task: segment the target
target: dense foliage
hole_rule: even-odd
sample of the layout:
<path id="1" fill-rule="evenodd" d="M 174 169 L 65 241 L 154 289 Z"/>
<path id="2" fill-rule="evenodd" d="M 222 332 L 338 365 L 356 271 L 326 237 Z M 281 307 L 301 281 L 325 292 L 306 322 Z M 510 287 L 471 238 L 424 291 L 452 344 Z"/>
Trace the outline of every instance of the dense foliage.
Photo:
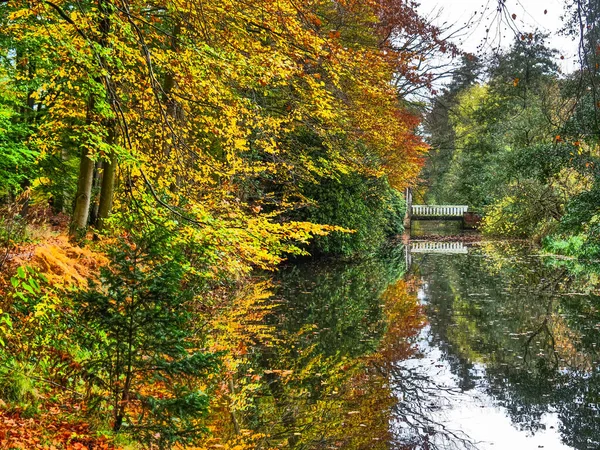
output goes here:
<path id="1" fill-rule="evenodd" d="M 303 219 L 314 223 L 335 225 L 354 231 L 350 233 L 344 232 L 334 232 L 327 235 L 315 237 L 311 244 L 311 254 L 321 253 L 346 256 L 371 254 L 377 251 L 385 240 L 402 233 L 405 208 L 404 198 L 398 191 L 390 187 L 385 179 L 350 174 L 342 176 L 336 180 L 329 180 L 311 184 L 305 187 L 305 194 L 316 201 L 316 205 L 309 206 L 299 214 Z"/>
<path id="2" fill-rule="evenodd" d="M 400 232 L 404 209 L 400 192 L 417 178 L 427 146 L 416 132 L 420 119 L 409 107 L 405 93 L 430 83 L 432 76 L 419 69 L 425 54 L 457 51 L 440 38 L 440 31 L 417 14 L 414 3 L 402 0 L 310 1 L 166 1 L 152 2 L 99 0 L 19 1 L 0 1 L 0 240 L 3 246 L 0 261 L 0 418 L 16 423 L 31 417 L 33 423 L 21 437 L 0 435 L 0 445 L 51 445 L 57 448 L 104 447 L 123 445 L 162 448 L 182 446 L 251 448 L 257 440 L 267 441 L 250 413 L 258 379 L 275 372 L 255 374 L 258 348 L 283 337 L 272 334 L 265 320 L 275 306 L 269 284 L 255 280 L 255 270 L 273 270 L 289 256 L 325 253 L 348 256 L 373 254 L 385 239 Z M 344 376 L 342 359 L 331 356 L 330 377 Z M 286 372 L 301 362 L 283 358 L 275 370 Z M 284 388 L 290 391 L 304 389 L 301 383 Z M 417 304 L 398 294 L 414 311 Z"/>
<path id="3" fill-rule="evenodd" d="M 545 45 L 545 36 L 534 33 L 518 33 L 511 48 L 483 60 L 467 57 L 444 92 L 434 99 L 426 124 L 433 150 L 423 172 L 422 194 L 427 201 L 438 203 L 465 204 L 484 215 L 482 229 L 489 234 L 510 237 L 533 238 L 544 243 L 552 251 L 591 257 L 599 257 L 596 230 L 598 204 L 595 200 L 600 177 L 598 173 L 600 128 L 597 121 L 600 104 L 597 99 L 598 67 L 597 23 L 598 5 L 593 2 L 575 2 L 567 4 L 567 19 L 564 32 L 575 36 L 581 32 L 581 69 L 571 74 L 561 74 L 555 63 L 557 53 Z"/>

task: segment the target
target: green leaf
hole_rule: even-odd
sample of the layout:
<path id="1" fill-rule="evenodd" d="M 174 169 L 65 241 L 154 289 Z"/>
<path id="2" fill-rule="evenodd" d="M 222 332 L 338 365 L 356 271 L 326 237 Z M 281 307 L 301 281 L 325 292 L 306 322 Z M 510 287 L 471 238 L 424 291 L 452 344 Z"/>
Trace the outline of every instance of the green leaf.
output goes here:
<path id="1" fill-rule="evenodd" d="M 29 278 L 29 283 L 34 290 L 38 293 L 42 291 L 41 290 L 39 283 L 33 278 Z"/>
<path id="2" fill-rule="evenodd" d="M 33 289 L 29 284 L 25 283 L 23 283 L 22 287 L 28 292 L 33 295 L 35 293 Z"/>

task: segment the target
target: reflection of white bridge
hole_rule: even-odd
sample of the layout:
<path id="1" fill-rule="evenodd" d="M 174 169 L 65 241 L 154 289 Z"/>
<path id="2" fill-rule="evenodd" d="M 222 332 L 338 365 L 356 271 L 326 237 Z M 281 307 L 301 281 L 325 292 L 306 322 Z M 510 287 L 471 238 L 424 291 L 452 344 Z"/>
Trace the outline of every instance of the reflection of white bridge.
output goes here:
<path id="1" fill-rule="evenodd" d="M 405 245 L 405 251 L 406 265 L 407 269 L 410 269 L 412 262 L 412 254 L 468 254 L 469 251 L 467 246 L 462 242 L 447 242 L 425 241 L 411 241 Z"/>
<path id="2" fill-rule="evenodd" d="M 424 241 L 412 241 L 407 247 L 411 253 L 428 253 L 451 254 L 468 254 L 468 247 L 462 242 L 446 242 Z"/>

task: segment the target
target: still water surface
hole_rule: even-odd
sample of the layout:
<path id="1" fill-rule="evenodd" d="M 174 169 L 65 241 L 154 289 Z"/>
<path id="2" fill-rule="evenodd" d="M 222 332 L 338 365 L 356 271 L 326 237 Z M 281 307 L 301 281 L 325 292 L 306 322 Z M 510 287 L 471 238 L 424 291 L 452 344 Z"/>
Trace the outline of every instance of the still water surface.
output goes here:
<path id="1" fill-rule="evenodd" d="M 490 449 L 600 449 L 600 322 L 599 269 L 539 254 L 537 250 L 518 243 L 488 242 L 455 247 L 449 251 L 420 248 L 414 242 L 408 255 L 398 250 L 391 255 L 354 264 L 317 263 L 296 265 L 280 274 L 278 295 L 282 305 L 270 318 L 283 337 L 278 346 L 262 352 L 261 363 L 266 368 L 280 364 L 282 370 L 273 372 L 267 397 L 273 416 L 267 417 L 257 403 L 256 428 L 272 432 L 263 444 L 294 448 L 402 449 L 463 448 Z"/>
<path id="2" fill-rule="evenodd" d="M 428 322 L 419 335 L 419 357 L 404 362 L 452 391 L 432 413 L 435 421 L 466 434 L 477 449 L 600 449 L 600 379 L 598 346 L 600 342 L 600 298 L 597 291 L 598 272 L 591 266 L 580 266 L 571 262 L 541 255 L 535 250 L 522 245 L 497 242 L 470 246 L 467 254 L 413 253 L 409 276 L 419 280 L 418 297 L 425 310 Z"/>

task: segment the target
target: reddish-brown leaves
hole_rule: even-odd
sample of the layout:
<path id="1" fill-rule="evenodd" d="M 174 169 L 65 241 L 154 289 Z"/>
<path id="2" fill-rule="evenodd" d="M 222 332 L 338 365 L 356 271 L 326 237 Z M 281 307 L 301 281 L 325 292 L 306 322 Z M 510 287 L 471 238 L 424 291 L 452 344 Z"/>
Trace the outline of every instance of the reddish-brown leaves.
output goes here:
<path id="1" fill-rule="evenodd" d="M 47 411 L 33 418 L 24 418 L 20 411 L 0 411 L 0 449 L 16 449 L 31 450 L 35 449 L 56 450 L 99 450 L 118 449 L 104 437 L 96 437 L 87 423 L 81 421 L 69 422 L 64 409 L 57 406 L 47 405 Z"/>

